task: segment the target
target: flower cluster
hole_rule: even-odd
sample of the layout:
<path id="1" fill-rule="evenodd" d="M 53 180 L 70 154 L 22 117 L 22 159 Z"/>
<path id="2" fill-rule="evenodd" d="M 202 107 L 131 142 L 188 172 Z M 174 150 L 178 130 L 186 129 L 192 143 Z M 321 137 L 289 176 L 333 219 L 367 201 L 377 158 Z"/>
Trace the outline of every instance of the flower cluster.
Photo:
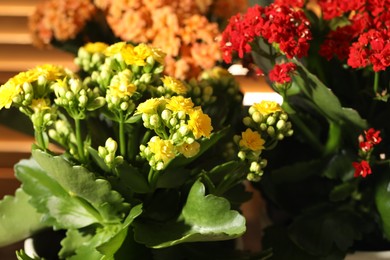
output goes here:
<path id="1" fill-rule="evenodd" d="M 230 63 L 234 52 L 237 52 L 241 59 L 245 53 L 249 53 L 252 49 L 249 43 L 258 37 L 271 44 L 278 50 L 284 54 L 289 58 L 295 57 L 299 58 L 306 55 L 309 47 L 309 42 L 311 39 L 311 33 L 308 27 L 309 23 L 302 11 L 294 11 L 286 5 L 280 5 L 274 4 L 264 8 L 258 5 L 249 8 L 245 14 L 238 14 L 230 18 L 230 22 L 222 34 L 221 49 L 223 52 L 223 57 L 226 62 Z M 281 27 L 286 28 L 281 32 Z"/>
<path id="2" fill-rule="evenodd" d="M 363 132 L 365 132 L 365 136 L 361 135 L 359 137 L 359 155 L 362 161 L 358 162 L 353 162 L 352 164 L 355 169 L 354 177 L 358 177 L 361 176 L 364 178 L 368 175 L 372 173 L 372 171 L 369 162 L 372 153 L 374 148 L 374 146 L 378 145 L 382 140 L 380 136 L 380 131 L 378 131 L 372 128 L 371 128 L 366 131 Z"/>
<path id="3" fill-rule="evenodd" d="M 0 87 L 0 109 L 14 107 L 29 117 L 34 127 L 36 142 L 33 146 L 31 159 L 22 161 L 15 166 L 17 178 L 24 184 L 13 196 L 0 201 L 0 214 L 3 220 L 0 226 L 0 246 L 15 242 L 7 222 L 20 212 L 2 208 L 11 200 L 18 209 L 31 211 L 33 221 L 18 226 L 18 240 L 47 227 L 66 231 L 59 254 L 60 258 L 90 254 L 93 260 L 106 257 L 123 259 L 118 252 L 123 250 L 137 258 L 142 255 L 139 250 L 128 245 L 137 245 L 143 253 L 147 251 L 157 255 L 166 253 L 158 249 L 183 243 L 228 240 L 241 236 L 245 231 L 245 219 L 237 210 L 246 199 L 243 183 L 247 181 L 259 182 L 262 178 L 268 161 L 262 154 L 275 148 L 277 143 L 293 133 L 288 116 L 276 102 L 262 102 L 247 108 L 243 106 L 243 95 L 234 77 L 225 69 L 218 67 L 203 71 L 197 80 L 183 81 L 164 73 L 166 52 L 145 43 L 134 45 L 120 40 L 116 43 L 90 42 L 80 47 L 74 60 L 80 69 L 76 71 L 53 65 L 42 65 L 16 75 Z M 230 247 L 226 247 L 215 251 L 216 258 Z M 54 151 L 48 143 L 56 144 L 60 148 Z M 83 241 L 74 246 L 74 239 Z M 191 254 L 194 248 L 185 253 Z"/>
<path id="4" fill-rule="evenodd" d="M 100 41 L 109 44 L 119 41 L 127 41 L 135 44 L 148 43 L 157 48 L 164 48 L 166 73 L 182 80 L 196 77 L 203 71 L 213 68 L 221 59 L 218 41 L 220 34 L 220 25 L 214 21 L 224 21 L 226 15 L 230 16 L 235 11 L 245 8 L 244 1 L 237 3 L 233 1 L 213 1 L 209 0 L 195 1 L 149 1 L 139 0 L 135 1 L 69 0 L 61 4 L 54 0 L 46 0 L 36 7 L 35 11 L 31 16 L 29 20 L 30 31 L 33 37 L 35 46 L 44 47 L 53 45 L 75 53 L 78 48 L 91 41 Z"/>

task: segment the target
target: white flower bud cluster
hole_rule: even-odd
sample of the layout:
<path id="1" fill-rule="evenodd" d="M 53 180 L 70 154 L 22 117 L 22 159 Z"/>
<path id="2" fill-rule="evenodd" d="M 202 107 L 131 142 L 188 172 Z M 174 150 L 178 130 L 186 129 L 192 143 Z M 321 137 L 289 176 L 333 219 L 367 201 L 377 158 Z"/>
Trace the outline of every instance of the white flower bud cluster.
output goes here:
<path id="1" fill-rule="evenodd" d="M 70 124 L 66 119 L 65 117 L 60 115 L 61 119 L 56 120 L 54 123 L 52 128 L 48 130 L 48 133 L 49 137 L 58 143 L 63 147 L 70 151 L 77 151 L 76 137 L 75 136 L 73 129 Z"/>
<path id="2" fill-rule="evenodd" d="M 118 147 L 117 143 L 114 139 L 110 138 L 108 138 L 105 143 L 105 146 L 99 146 L 98 149 L 98 154 L 104 161 L 107 166 L 111 169 L 113 169 L 119 165 L 123 163 L 124 160 L 122 156 L 116 156 L 116 152 Z"/>
<path id="3" fill-rule="evenodd" d="M 206 81 L 198 81 L 194 79 L 193 79 L 188 82 L 187 87 L 188 85 L 188 91 L 186 95 L 191 98 L 195 105 L 204 106 L 211 104 L 213 104 L 217 99 L 217 97 L 215 96 L 213 87 Z"/>
<path id="4" fill-rule="evenodd" d="M 39 128 L 43 129 L 53 124 L 57 117 L 56 114 L 56 109 L 52 107 L 45 109 L 37 110 L 32 113 L 30 117 L 31 120 L 35 129 Z M 22 107 L 19 109 L 23 109 Z"/>
<path id="5" fill-rule="evenodd" d="M 247 174 L 247 178 L 249 181 L 256 182 L 260 181 L 262 176 L 264 173 L 263 169 L 265 168 L 267 164 L 267 160 L 265 159 L 259 158 L 259 160 L 251 162 L 249 168 L 249 173 Z"/>
<path id="6" fill-rule="evenodd" d="M 89 110 L 89 111 L 94 110 L 104 105 L 104 99 L 101 97 L 99 97 L 99 92 L 91 89 L 84 85 L 80 79 L 76 78 L 67 78 L 62 81 L 59 81 L 53 84 L 53 88 L 56 98 L 54 101 L 59 107 L 65 108 L 70 115 L 74 118 L 83 119 L 86 117 L 86 111 Z"/>
<path id="7" fill-rule="evenodd" d="M 97 52 L 93 53 L 88 52 L 84 47 L 80 47 L 78 51 L 76 58 L 74 60 L 75 64 L 79 66 L 83 71 L 91 73 L 92 72 L 97 70 L 104 63 L 105 59 L 105 55 L 102 53 Z"/>
<path id="8" fill-rule="evenodd" d="M 289 120 L 287 112 L 282 111 L 278 111 L 267 114 L 264 114 L 258 111 L 257 111 L 253 106 L 249 108 L 249 116 L 245 117 L 243 120 L 244 125 L 257 129 L 260 132 L 267 143 L 273 143 L 283 139 L 293 134 L 292 124 Z"/>

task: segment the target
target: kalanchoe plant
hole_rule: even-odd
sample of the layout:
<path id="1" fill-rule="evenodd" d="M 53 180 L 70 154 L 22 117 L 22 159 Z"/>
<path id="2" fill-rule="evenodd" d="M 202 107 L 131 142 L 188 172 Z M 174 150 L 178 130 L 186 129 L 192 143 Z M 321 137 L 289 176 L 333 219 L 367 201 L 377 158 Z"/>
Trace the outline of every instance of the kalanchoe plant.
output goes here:
<path id="1" fill-rule="evenodd" d="M 0 87 L 0 108 L 15 107 L 30 118 L 36 134 L 36 142 L 32 148 L 32 157 L 15 164 L 16 177 L 22 184 L 13 196 L 6 196 L 0 203 L 0 246 L 6 245 L 23 239 L 45 228 L 65 231 L 58 257 L 62 259 L 164 259 L 221 258 L 248 259 L 248 255 L 222 243 L 240 237 L 246 230 L 245 218 L 240 212 L 240 205 L 251 196 L 242 186 L 245 180 L 260 181 L 268 160 L 262 156 L 264 150 L 273 149 L 279 141 L 293 133 L 288 117 L 278 103 L 264 101 L 247 109 L 242 103 L 243 96 L 233 76 L 220 66 L 203 72 L 200 78 L 185 82 L 164 74 L 164 52 L 145 44 L 133 45 L 120 41 L 112 45 L 96 42 L 81 47 L 75 60 L 80 69 L 77 73 L 58 66 L 44 65 L 16 75 Z M 28 259 L 21 250 L 18 254 L 19 259 Z M 49 143 L 55 144 L 58 148 L 53 150 Z"/>
<path id="2" fill-rule="evenodd" d="M 388 159 L 390 139 L 388 94 L 389 76 L 388 50 L 390 46 L 389 35 L 389 1 L 324 1 L 286 1 L 276 0 L 268 5 L 255 4 L 244 13 L 231 18 L 222 36 L 221 49 L 227 63 L 237 60 L 249 61 L 263 72 L 269 85 L 283 97 L 282 107 L 294 125 L 294 135 L 274 149 L 261 154 L 268 158 L 267 172 L 257 186 L 268 200 L 269 212 L 273 224 L 265 230 L 264 248 L 272 248 L 275 259 L 343 259 L 347 253 L 357 250 L 390 249 L 389 216 L 390 212 L 389 203 L 390 164 Z"/>

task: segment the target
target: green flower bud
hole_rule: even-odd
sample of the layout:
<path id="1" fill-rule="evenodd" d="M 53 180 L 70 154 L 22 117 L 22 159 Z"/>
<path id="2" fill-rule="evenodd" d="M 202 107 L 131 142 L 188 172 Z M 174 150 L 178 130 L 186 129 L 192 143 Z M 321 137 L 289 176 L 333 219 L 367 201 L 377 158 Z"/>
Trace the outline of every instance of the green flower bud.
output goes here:
<path id="1" fill-rule="evenodd" d="M 29 93 L 33 92 L 33 88 L 31 84 L 27 82 L 24 82 L 22 86 L 23 90 L 25 93 Z"/>
<path id="2" fill-rule="evenodd" d="M 188 126 L 186 125 L 182 125 L 181 127 L 180 125 L 179 132 L 182 136 L 183 136 L 187 135 L 189 131 Z"/>
<path id="3" fill-rule="evenodd" d="M 238 156 L 241 160 L 245 160 L 246 159 L 246 155 L 244 151 L 239 151 Z"/>
<path id="4" fill-rule="evenodd" d="M 263 121 L 264 117 L 262 114 L 257 111 L 256 111 L 252 113 L 252 118 L 254 122 L 259 123 Z"/>
<path id="5" fill-rule="evenodd" d="M 253 119 L 247 116 L 243 118 L 243 124 L 248 127 L 249 126 L 251 125 L 253 121 L 251 120 Z"/>
<path id="6" fill-rule="evenodd" d="M 105 147 L 99 146 L 98 149 L 98 155 L 102 158 L 104 158 L 108 153 L 108 152 Z"/>
<path id="7" fill-rule="evenodd" d="M 88 97 L 84 95 L 83 95 L 81 96 L 80 96 L 78 100 L 79 100 L 79 103 L 81 107 L 85 107 L 87 105 L 88 101 Z"/>
<path id="8" fill-rule="evenodd" d="M 276 118 L 274 116 L 270 116 L 266 119 L 266 123 L 269 125 L 274 125 L 276 122 Z"/>
<path id="9" fill-rule="evenodd" d="M 129 104 L 126 102 L 122 102 L 120 105 L 120 109 L 123 111 L 125 111 L 129 108 Z"/>
<path id="10" fill-rule="evenodd" d="M 71 91 L 67 91 L 65 95 L 66 99 L 71 100 L 74 96 L 74 95 Z"/>
<path id="11" fill-rule="evenodd" d="M 118 145 L 117 147 L 117 142 L 113 139 L 111 137 L 107 139 L 105 143 L 105 146 L 108 152 L 115 153 L 117 149 Z"/>
<path id="12" fill-rule="evenodd" d="M 163 110 L 161 114 L 161 118 L 166 121 L 169 121 L 172 115 L 172 112 L 170 110 L 164 109 L 166 110 Z"/>
<path id="13" fill-rule="evenodd" d="M 178 124 L 178 120 L 174 117 L 173 117 L 169 120 L 169 124 L 172 126 L 174 126 Z"/>
<path id="14" fill-rule="evenodd" d="M 270 136 L 274 136 L 275 135 L 275 131 L 274 127 L 270 126 L 267 128 L 267 132 Z"/>
<path id="15" fill-rule="evenodd" d="M 156 127 L 160 124 L 160 120 L 159 116 L 154 114 L 155 115 L 151 115 L 149 119 L 149 122 L 151 126 Z"/>
<path id="16" fill-rule="evenodd" d="M 276 122 L 276 127 L 278 130 L 282 130 L 285 129 L 286 123 L 284 120 L 278 120 L 277 124 Z"/>

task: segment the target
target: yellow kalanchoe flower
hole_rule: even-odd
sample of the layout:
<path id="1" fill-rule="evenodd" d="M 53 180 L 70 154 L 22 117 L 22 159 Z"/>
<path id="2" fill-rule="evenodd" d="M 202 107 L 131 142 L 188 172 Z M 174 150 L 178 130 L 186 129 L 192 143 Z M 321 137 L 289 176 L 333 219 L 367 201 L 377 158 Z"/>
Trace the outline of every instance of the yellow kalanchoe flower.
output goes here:
<path id="1" fill-rule="evenodd" d="M 122 53 L 123 49 L 127 46 L 130 45 L 132 48 L 132 45 L 128 44 L 125 42 L 118 42 L 113 44 L 109 46 L 108 46 L 104 52 L 105 55 L 109 57 L 118 54 Z"/>
<path id="2" fill-rule="evenodd" d="M 197 155 L 200 150 L 200 145 L 198 142 L 194 142 L 190 144 L 188 143 L 184 143 L 181 145 L 177 147 L 179 153 L 183 154 L 186 158 L 190 158 L 196 155 Z"/>
<path id="3" fill-rule="evenodd" d="M 191 130 L 195 138 L 198 139 L 203 136 L 209 138 L 213 129 L 212 125 L 211 124 L 211 118 L 206 114 L 204 114 L 200 107 L 199 109 L 194 109 L 190 114 L 190 118 L 188 122 L 189 129 Z"/>
<path id="4" fill-rule="evenodd" d="M 282 109 L 278 102 L 272 101 L 260 101 L 262 102 L 253 104 L 253 108 L 254 108 L 262 114 L 265 115 L 267 115 L 275 112 L 282 111 Z"/>
<path id="5" fill-rule="evenodd" d="M 244 147 L 256 152 L 260 151 L 264 149 L 265 140 L 261 138 L 260 134 L 259 133 L 248 128 L 245 132 L 242 132 L 242 138 L 239 143 L 240 147 Z"/>
<path id="6" fill-rule="evenodd" d="M 183 82 L 173 77 L 169 76 L 165 76 L 162 80 L 165 87 L 169 89 L 178 94 L 183 94 L 187 93 L 188 89 L 187 88 L 183 83 Z"/>
<path id="7" fill-rule="evenodd" d="M 31 75 L 35 75 L 33 77 L 34 80 L 38 79 L 39 76 L 43 76 L 48 80 L 50 81 L 55 80 L 65 75 L 66 74 L 65 69 L 61 66 L 54 65 L 50 64 L 43 64 L 45 65 L 40 65 L 35 67 L 34 69 L 30 70 Z"/>
<path id="8" fill-rule="evenodd" d="M 137 109 L 136 110 L 135 115 L 140 114 L 153 114 L 157 112 L 157 110 L 158 106 L 159 106 L 165 102 L 166 101 L 162 98 L 151 98 L 138 105 Z"/>
<path id="9" fill-rule="evenodd" d="M 172 111 L 176 112 L 181 111 L 185 111 L 183 112 L 189 113 L 193 110 L 194 104 L 191 99 L 192 98 L 185 98 L 182 96 L 174 96 L 167 100 L 167 103 L 166 108 L 171 110 Z"/>
<path id="10" fill-rule="evenodd" d="M 131 78 L 130 74 L 132 73 L 128 71 L 124 71 L 114 76 L 115 77 L 111 80 L 111 84 L 108 87 L 109 90 L 111 95 L 117 97 L 122 98 L 126 96 L 131 96 L 136 92 L 137 88 L 135 84 L 131 82 L 130 78 Z"/>
<path id="11" fill-rule="evenodd" d="M 21 93 L 22 89 L 20 84 L 15 84 L 15 82 L 13 81 L 8 81 L 8 82 L 0 87 L 0 109 L 4 108 L 8 109 L 11 107 L 13 100 L 14 97 Z"/>
<path id="12" fill-rule="evenodd" d="M 87 52 L 92 53 L 104 53 L 106 49 L 110 46 L 105 43 L 101 42 L 95 42 L 93 43 L 88 43 L 84 45 L 84 48 Z"/>
<path id="13" fill-rule="evenodd" d="M 150 150 L 154 155 L 156 162 L 161 161 L 164 163 L 164 166 L 169 163 L 172 159 L 174 159 L 176 155 L 175 152 L 175 148 L 171 140 L 164 140 L 157 136 L 155 136 L 151 138 L 152 139 L 148 142 L 148 146 Z"/>

